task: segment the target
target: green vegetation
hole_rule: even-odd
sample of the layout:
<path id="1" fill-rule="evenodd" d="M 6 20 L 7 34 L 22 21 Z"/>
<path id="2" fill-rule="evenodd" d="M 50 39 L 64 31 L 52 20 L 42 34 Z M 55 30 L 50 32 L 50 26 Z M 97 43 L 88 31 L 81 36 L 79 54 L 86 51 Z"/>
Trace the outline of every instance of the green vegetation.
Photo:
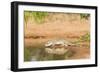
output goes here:
<path id="1" fill-rule="evenodd" d="M 90 41 L 90 35 L 91 34 L 87 33 L 86 34 L 80 37 L 80 41 Z"/>
<path id="2" fill-rule="evenodd" d="M 34 18 L 37 23 L 41 23 L 44 22 L 44 18 L 49 14 L 46 12 L 32 12 L 32 14 Z"/>
<path id="3" fill-rule="evenodd" d="M 30 61 L 31 57 L 30 51 L 26 48 L 24 50 L 24 61 Z"/>
<path id="4" fill-rule="evenodd" d="M 31 15 L 30 16 L 30 12 L 25 11 L 24 14 L 24 20 L 27 25 L 27 22 Z"/>
<path id="5" fill-rule="evenodd" d="M 29 11 L 25 11 L 24 14 L 24 18 L 26 25 L 29 19 L 34 19 L 36 23 L 43 23 L 45 19 L 46 15 L 47 17 L 49 13 L 47 12 L 37 12 Z M 90 15 L 90 14 L 81 13 L 80 16 L 81 19 L 89 19 Z M 66 13 L 69 15 L 71 15 L 71 13 Z"/>
<path id="6" fill-rule="evenodd" d="M 89 42 L 90 40 L 90 33 L 87 33 L 82 36 L 75 42 L 73 43 L 79 44 L 81 42 Z"/>
<path id="7" fill-rule="evenodd" d="M 37 61 L 41 61 L 50 60 L 62 60 L 66 58 L 66 59 L 70 57 L 74 54 L 72 51 L 68 51 L 68 52 L 62 55 L 50 54 L 46 53 L 44 49 L 45 48 L 25 48 L 24 51 L 24 61 L 32 61 L 32 58 Z"/>
<path id="8" fill-rule="evenodd" d="M 26 24 L 27 22 L 30 18 L 34 18 L 34 19 L 37 23 L 41 23 L 44 22 L 44 18 L 49 14 L 46 12 L 35 12 L 29 11 L 25 11 L 24 14 L 24 19 Z"/>
<path id="9" fill-rule="evenodd" d="M 80 14 L 81 19 L 88 19 L 90 16 L 90 14 Z"/>

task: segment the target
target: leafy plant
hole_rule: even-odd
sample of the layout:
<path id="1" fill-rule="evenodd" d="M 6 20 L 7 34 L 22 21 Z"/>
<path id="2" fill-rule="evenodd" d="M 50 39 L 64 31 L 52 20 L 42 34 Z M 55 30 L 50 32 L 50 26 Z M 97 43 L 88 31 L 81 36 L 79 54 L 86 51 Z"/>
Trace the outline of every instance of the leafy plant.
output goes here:
<path id="1" fill-rule="evenodd" d="M 44 22 L 44 18 L 49 14 L 46 12 L 32 12 L 32 14 L 34 18 L 37 23 L 41 23 Z"/>
<path id="2" fill-rule="evenodd" d="M 79 40 L 84 41 L 90 41 L 90 35 L 91 34 L 87 33 L 79 38 L 81 39 Z"/>
<path id="3" fill-rule="evenodd" d="M 49 14 L 46 12 L 35 12 L 29 11 L 25 11 L 24 16 L 25 23 L 27 24 L 27 22 L 29 19 L 30 18 L 34 18 L 34 19 L 37 23 L 41 23 L 44 22 L 45 17 Z"/>
<path id="4" fill-rule="evenodd" d="M 80 14 L 81 19 L 88 19 L 90 15 L 91 14 Z"/>
<path id="5" fill-rule="evenodd" d="M 90 33 L 87 33 L 82 36 L 76 41 L 74 43 L 78 45 L 80 42 L 89 42 L 90 40 Z"/>

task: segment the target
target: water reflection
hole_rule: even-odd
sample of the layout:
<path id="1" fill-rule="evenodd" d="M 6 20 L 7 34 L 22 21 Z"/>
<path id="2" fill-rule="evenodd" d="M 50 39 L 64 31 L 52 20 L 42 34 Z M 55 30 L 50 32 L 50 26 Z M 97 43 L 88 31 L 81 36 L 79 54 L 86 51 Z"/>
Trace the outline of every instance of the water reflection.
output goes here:
<path id="1" fill-rule="evenodd" d="M 63 60 L 67 57 L 65 56 L 69 56 L 68 52 L 69 53 L 70 52 L 71 54 L 70 50 L 69 52 L 67 51 L 66 53 L 62 54 L 58 54 L 48 53 L 44 50 L 43 49 L 39 50 L 41 49 L 37 49 L 35 50 L 36 54 L 35 52 L 33 56 L 32 54 L 30 61 L 40 61 L 53 60 Z"/>
<path id="2" fill-rule="evenodd" d="M 57 41 L 53 40 L 55 41 L 49 41 L 46 43 L 45 44 L 45 45 L 34 47 L 29 48 L 25 48 L 26 51 L 25 52 L 24 57 L 26 53 L 27 54 L 25 58 L 26 58 L 25 61 L 40 61 L 55 60 L 64 60 L 68 58 L 74 54 L 70 49 L 69 51 L 69 46 L 74 45 L 65 41 L 60 41 L 62 40 Z"/>

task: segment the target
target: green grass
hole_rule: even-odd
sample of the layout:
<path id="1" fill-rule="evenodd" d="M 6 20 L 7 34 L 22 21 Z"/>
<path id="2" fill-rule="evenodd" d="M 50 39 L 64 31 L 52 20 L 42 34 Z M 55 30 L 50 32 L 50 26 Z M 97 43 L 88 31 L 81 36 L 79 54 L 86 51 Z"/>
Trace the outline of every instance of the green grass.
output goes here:
<path id="1" fill-rule="evenodd" d="M 45 19 L 45 17 L 49 14 L 46 12 L 35 12 L 29 11 L 25 11 L 24 14 L 24 19 L 26 24 L 30 18 L 33 18 L 36 22 L 37 23 L 43 23 Z"/>
<path id="2" fill-rule="evenodd" d="M 86 34 L 80 37 L 80 41 L 90 41 L 90 35 L 91 34 L 87 33 Z"/>
<path id="3" fill-rule="evenodd" d="M 28 21 L 31 16 L 31 12 L 29 12 L 25 11 L 24 14 L 24 20 L 27 25 L 27 23 Z"/>
<path id="4" fill-rule="evenodd" d="M 80 14 L 80 18 L 83 19 L 88 19 L 90 16 L 90 14 Z"/>
<path id="5" fill-rule="evenodd" d="M 79 44 L 81 42 L 90 42 L 90 33 L 87 33 L 82 36 L 75 42 L 73 43 Z"/>
<path id="6" fill-rule="evenodd" d="M 25 48 L 24 51 L 24 61 L 30 61 L 31 57 L 31 54 L 29 49 Z"/>
<path id="7" fill-rule="evenodd" d="M 41 23 L 44 22 L 45 17 L 49 14 L 46 12 L 32 12 L 32 14 L 34 18 L 37 23 Z"/>
<path id="8" fill-rule="evenodd" d="M 47 17 L 49 13 L 47 12 L 38 12 L 28 11 L 24 11 L 24 18 L 26 25 L 28 21 L 30 18 L 31 18 L 35 20 L 37 24 L 38 23 L 43 23 L 45 19 L 46 15 Z M 90 16 L 90 14 L 81 13 L 80 16 L 81 19 L 88 19 Z M 67 14 L 68 14 L 68 13 L 67 12 Z M 70 13 L 69 14 L 70 16 Z"/>

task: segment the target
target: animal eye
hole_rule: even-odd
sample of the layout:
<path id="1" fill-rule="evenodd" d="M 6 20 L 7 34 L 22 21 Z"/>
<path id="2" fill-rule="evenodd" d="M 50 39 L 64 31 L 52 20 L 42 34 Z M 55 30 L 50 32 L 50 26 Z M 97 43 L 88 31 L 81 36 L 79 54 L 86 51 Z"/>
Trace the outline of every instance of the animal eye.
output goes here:
<path id="1" fill-rule="evenodd" d="M 70 46 L 72 45 L 67 45 Z"/>

